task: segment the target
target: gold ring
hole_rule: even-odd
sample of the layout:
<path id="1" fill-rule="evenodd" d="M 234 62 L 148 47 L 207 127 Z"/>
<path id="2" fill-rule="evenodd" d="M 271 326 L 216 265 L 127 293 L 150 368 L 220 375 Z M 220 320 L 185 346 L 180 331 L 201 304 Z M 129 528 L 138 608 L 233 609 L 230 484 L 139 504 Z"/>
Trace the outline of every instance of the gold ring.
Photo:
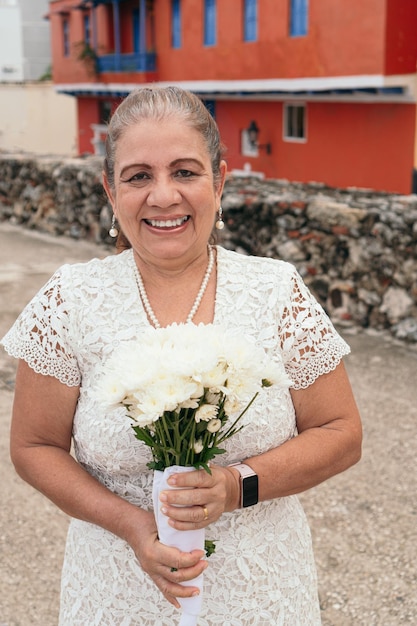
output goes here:
<path id="1" fill-rule="evenodd" d="M 204 512 L 204 516 L 203 521 L 206 521 L 208 518 L 208 510 L 206 506 L 202 506 L 202 508 Z"/>

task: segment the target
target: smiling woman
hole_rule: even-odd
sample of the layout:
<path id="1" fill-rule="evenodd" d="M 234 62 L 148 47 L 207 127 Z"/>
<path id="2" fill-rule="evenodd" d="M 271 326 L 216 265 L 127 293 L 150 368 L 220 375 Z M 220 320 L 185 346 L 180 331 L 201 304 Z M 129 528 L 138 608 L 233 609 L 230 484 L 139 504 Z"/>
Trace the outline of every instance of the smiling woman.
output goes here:
<path id="1" fill-rule="evenodd" d="M 204 596 L 198 626 L 232 624 L 236 626 L 318 626 L 321 621 L 309 528 L 297 494 L 348 468 L 360 458 L 362 425 L 341 358 L 350 351 L 293 266 L 280 260 L 244 256 L 210 243 L 217 212 L 222 226 L 220 203 L 226 171 L 217 125 L 197 96 L 174 87 L 133 91 L 118 108 L 109 125 L 103 183 L 121 230 L 118 243 L 119 254 L 81 264 L 62 266 L 27 306 L 1 343 L 19 360 L 11 434 L 12 459 L 20 475 L 74 518 L 70 525 L 62 577 L 60 626 L 83 626 L 100 622 L 100 626 L 176 626 L 180 601 L 200 593 L 196 581 L 204 573 Z M 226 441 L 208 472 L 203 469 L 173 474 L 159 496 L 160 508 L 153 511 L 150 449 L 137 439 L 124 413 L 103 400 L 103 373 L 114 355 L 131 345 L 143 352 L 145 337 L 168 326 L 175 333 L 175 325 L 209 326 L 220 336 L 237 337 L 267 354 L 277 370 L 291 380 L 291 388 L 274 385 L 256 398 L 242 417 L 242 428 Z M 205 530 L 207 540 L 216 542 L 216 553 L 206 562 L 203 550 L 184 551 L 160 541 L 155 516 L 176 531 Z M 229 381 L 187 400 L 185 409 L 194 406 L 200 418 L 191 428 L 201 427 L 200 397 L 211 404 L 229 389 Z M 160 361 L 162 352 L 153 346 L 141 367 L 156 378 L 155 388 L 164 390 Z M 130 358 L 116 363 L 117 378 L 123 386 L 132 375 Z M 187 361 L 200 362 L 205 350 L 201 343 L 184 346 Z M 251 371 L 254 367 L 244 349 L 238 351 L 241 363 Z M 178 358 L 170 364 L 176 375 L 185 365 Z M 202 382 L 196 373 L 192 384 L 201 391 Z M 69 453 L 74 443 L 75 458 Z"/>

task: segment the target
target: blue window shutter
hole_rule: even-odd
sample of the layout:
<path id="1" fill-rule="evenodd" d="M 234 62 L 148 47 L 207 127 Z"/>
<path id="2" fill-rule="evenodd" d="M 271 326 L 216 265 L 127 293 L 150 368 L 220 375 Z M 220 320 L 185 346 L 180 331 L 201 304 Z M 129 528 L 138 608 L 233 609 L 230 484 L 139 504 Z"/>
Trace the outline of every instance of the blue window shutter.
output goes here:
<path id="1" fill-rule="evenodd" d="M 180 48 L 181 46 L 181 0 L 172 0 L 172 48 Z"/>
<path id="2" fill-rule="evenodd" d="M 290 36 L 305 36 L 308 31 L 308 0 L 291 0 L 290 5 Z"/>
<path id="3" fill-rule="evenodd" d="M 204 45 L 216 45 L 216 0 L 205 0 L 204 9 Z"/>
<path id="4" fill-rule="evenodd" d="M 257 17 L 257 0 L 244 0 L 244 41 L 256 41 L 257 39 L 258 18 Z"/>

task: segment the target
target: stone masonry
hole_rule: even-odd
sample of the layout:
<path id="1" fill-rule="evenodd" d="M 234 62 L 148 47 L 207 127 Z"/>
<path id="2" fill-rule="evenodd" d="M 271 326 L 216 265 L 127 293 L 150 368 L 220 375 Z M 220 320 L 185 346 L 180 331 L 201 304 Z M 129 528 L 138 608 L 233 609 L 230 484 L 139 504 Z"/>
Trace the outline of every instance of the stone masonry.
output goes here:
<path id="1" fill-rule="evenodd" d="M 284 259 L 294 264 L 312 291 L 336 323 L 380 330 L 387 329 L 398 339 L 417 343 L 417 195 L 403 196 L 361 189 L 334 189 L 318 183 L 302 184 L 279 180 L 263 180 L 254 176 L 230 176 L 227 180 L 222 202 L 226 227 L 220 234 L 220 244 L 243 253 Z M 66 236 L 107 244 L 111 242 L 108 234 L 111 218 L 111 211 L 101 184 L 102 160 L 95 157 L 62 160 L 2 154 L 0 158 L 0 220 L 49 233 L 55 236 Z"/>

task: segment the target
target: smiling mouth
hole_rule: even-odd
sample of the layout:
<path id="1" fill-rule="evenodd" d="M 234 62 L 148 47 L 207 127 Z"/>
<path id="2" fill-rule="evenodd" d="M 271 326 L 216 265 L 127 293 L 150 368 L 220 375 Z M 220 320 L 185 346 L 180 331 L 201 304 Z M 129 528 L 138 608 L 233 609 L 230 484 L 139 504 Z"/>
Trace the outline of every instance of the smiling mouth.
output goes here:
<path id="1" fill-rule="evenodd" d="M 190 216 L 185 216 L 176 219 L 160 220 L 144 219 L 145 223 L 155 228 L 166 229 L 178 227 L 182 225 L 187 222 L 190 218 Z"/>

